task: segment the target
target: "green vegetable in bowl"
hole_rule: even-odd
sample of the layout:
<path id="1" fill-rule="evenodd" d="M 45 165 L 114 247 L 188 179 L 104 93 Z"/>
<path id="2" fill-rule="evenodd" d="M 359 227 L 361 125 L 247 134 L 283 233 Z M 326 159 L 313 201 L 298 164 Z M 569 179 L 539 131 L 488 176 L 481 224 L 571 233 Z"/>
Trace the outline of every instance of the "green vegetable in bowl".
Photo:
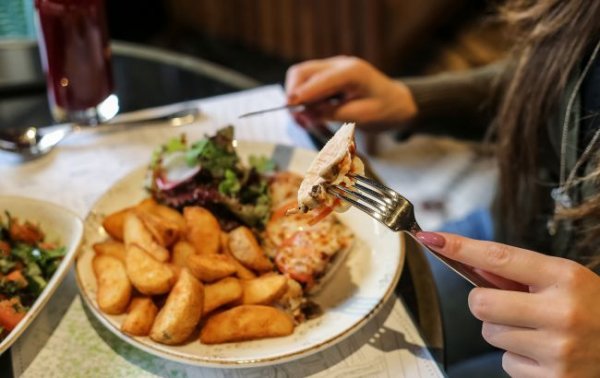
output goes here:
<path id="1" fill-rule="evenodd" d="M 6 221 L 0 220 L 0 340 L 17 325 L 20 320 L 24 317 L 27 311 L 44 289 L 59 265 L 66 252 L 65 248 L 45 241 L 45 237 L 39 226 L 26 222 L 22 223 L 17 219 L 6 213 Z"/>

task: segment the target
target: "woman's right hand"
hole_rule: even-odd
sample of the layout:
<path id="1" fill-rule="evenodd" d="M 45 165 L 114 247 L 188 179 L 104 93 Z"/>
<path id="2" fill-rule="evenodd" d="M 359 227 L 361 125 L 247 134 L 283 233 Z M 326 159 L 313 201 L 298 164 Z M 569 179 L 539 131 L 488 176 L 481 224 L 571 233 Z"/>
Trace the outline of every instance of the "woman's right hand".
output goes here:
<path id="1" fill-rule="evenodd" d="M 386 125 L 382 128 L 391 128 L 393 124 L 404 123 L 411 120 L 417 114 L 417 108 L 409 89 L 401 82 L 391 79 L 367 62 L 358 58 L 352 57 L 341 56 L 320 60 L 312 60 L 294 65 L 288 71 L 286 77 L 286 91 L 290 105 L 321 100 L 336 94 L 341 94 L 343 98 L 343 103 L 336 107 L 324 106 L 309 109 L 308 115 L 313 118 L 322 118 L 319 120 L 331 120 L 356 122 L 364 128 L 369 129 L 371 124 Z"/>

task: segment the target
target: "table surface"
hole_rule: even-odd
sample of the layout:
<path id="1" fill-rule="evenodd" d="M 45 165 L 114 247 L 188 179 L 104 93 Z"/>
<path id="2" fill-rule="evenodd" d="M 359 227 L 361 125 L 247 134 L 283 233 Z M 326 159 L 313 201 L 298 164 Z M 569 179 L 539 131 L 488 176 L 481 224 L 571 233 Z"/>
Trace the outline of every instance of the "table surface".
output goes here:
<path id="1" fill-rule="evenodd" d="M 78 212 L 83 218 L 99 194 L 129 169 L 145 162 L 151 148 L 172 131 L 147 128 L 136 130 L 136 140 L 132 141 L 125 133 L 106 136 L 77 135 L 70 138 L 56 151 L 40 160 L 22 163 L 5 154 L 0 155 L 0 164 L 8 169 L 14 179 L 0 182 L 0 194 L 18 194 L 41 198 L 47 197 L 54 184 L 56 189 L 62 188 L 61 179 L 85 183 L 89 167 L 84 164 L 74 167 L 68 157 L 76 154 L 81 160 L 96 159 L 99 152 L 105 153 L 111 162 L 103 165 L 100 172 L 93 172 L 94 178 L 103 177 L 105 181 L 94 190 L 62 197 L 57 189 L 55 201 Z M 124 44 L 114 44 L 117 92 L 121 97 L 122 109 L 130 110 L 228 93 L 257 85 L 252 80 L 208 63 Z M 108 332 L 88 317 L 76 297 L 78 293 L 71 275 L 63 284 L 46 311 L 53 315 L 46 318 L 53 326 L 36 321 L 38 332 L 33 327 L 13 349 L 19 351 L 17 358 L 13 355 L 16 370 L 33 374 L 51 358 L 56 359 L 53 346 L 63 345 L 64 357 L 70 357 L 61 340 L 77 322 L 82 322 L 88 337 L 114 352 L 130 354 L 132 358 L 142 358 L 116 341 L 107 339 Z M 397 366 L 398 358 L 407 352 L 423 364 L 423 376 L 437 376 L 442 374 L 425 349 L 421 338 L 402 302 L 395 299 L 355 337 L 351 338 L 355 350 L 346 351 L 341 362 L 332 357 L 332 351 L 320 353 L 321 357 L 340 371 L 353 366 L 351 362 L 364 347 L 382 325 L 396 327 L 396 337 L 404 338 L 407 347 L 383 354 L 379 370 L 371 370 L 382 374 Z M 212 109 L 211 117 L 203 121 L 205 128 L 212 129 L 233 120 L 231 114 L 241 114 L 242 110 L 250 110 L 262 104 L 266 107 L 284 100 L 280 88 L 269 87 L 230 98 L 221 97 L 200 102 L 202 109 Z M 264 121 L 259 118 L 247 120 L 243 139 L 269 141 L 311 147 L 311 141 L 304 132 L 293 125 L 287 114 L 283 113 L 270 119 L 272 125 L 286 124 L 284 128 L 265 131 Z M 36 96 L 36 112 L 22 113 L 42 119 L 45 100 L 45 94 L 40 94 L 39 80 L 13 86 L 25 94 L 19 98 L 30 101 Z M 184 365 L 152 361 L 153 368 L 134 362 L 145 373 L 168 376 L 163 369 L 187 370 Z M 2 126 L 14 126 L 17 118 L 5 118 Z M 13 107 L 6 104 L 9 100 L 0 93 L 0 107 Z M 310 373 L 338 372 L 321 367 Z M 129 364 L 124 364 L 123 372 L 133 373 Z M 105 362 L 112 366 L 110 359 L 115 357 L 108 353 Z M 48 189 L 40 193 L 41 182 Z M 137 98 L 131 93 L 145 93 Z M 346 344 L 335 350 L 343 351 Z M 39 348 L 25 347 L 34 344 Z M 398 319 L 393 323 L 394 314 Z M 92 345 L 92 349 L 101 347 Z"/>

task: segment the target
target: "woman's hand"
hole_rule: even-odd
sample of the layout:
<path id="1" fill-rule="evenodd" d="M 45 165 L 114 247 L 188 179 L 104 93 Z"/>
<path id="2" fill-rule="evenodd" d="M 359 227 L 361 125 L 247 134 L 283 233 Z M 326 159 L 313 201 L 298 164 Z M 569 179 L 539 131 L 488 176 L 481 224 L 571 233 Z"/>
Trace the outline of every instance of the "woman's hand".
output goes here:
<path id="1" fill-rule="evenodd" d="M 321 100 L 336 94 L 342 94 L 344 99 L 343 103 L 336 107 L 325 106 L 315 109 L 310 109 L 307 116 L 321 120 L 325 119 L 331 120 L 356 122 L 369 129 L 368 123 L 389 124 L 407 122 L 416 115 L 417 109 L 409 89 L 402 83 L 389 78 L 365 61 L 357 58 L 340 56 L 321 60 L 311 60 L 293 66 L 288 70 L 286 78 L 286 89 L 289 105 Z"/>
<path id="2" fill-rule="evenodd" d="M 418 239 L 434 250 L 447 257 L 467 264 L 495 279 L 501 286 L 512 290 L 474 288 L 469 295 L 469 307 L 474 316 L 483 321 L 482 335 L 491 344 L 506 351 L 503 357 L 503 367 L 511 376 L 528 377 L 550 377 L 559 376 L 600 377 L 600 277 L 590 270 L 575 262 L 497 243 L 478 241 L 449 234 L 422 232 L 417 235 Z M 515 291 L 520 288 L 526 291 Z"/>

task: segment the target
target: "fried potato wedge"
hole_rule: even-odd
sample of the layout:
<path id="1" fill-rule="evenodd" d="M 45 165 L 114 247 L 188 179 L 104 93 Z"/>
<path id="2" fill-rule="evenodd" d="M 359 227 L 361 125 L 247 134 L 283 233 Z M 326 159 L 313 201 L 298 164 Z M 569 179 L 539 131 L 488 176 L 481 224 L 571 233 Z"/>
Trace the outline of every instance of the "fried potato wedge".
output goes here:
<path id="1" fill-rule="evenodd" d="M 241 279 L 249 279 L 256 278 L 256 274 L 252 271 L 239 262 L 231 253 L 229 246 L 228 234 L 225 232 L 221 232 L 221 253 L 227 256 L 231 257 L 231 261 L 235 264 L 237 272 L 236 271 L 236 276 Z"/>
<path id="2" fill-rule="evenodd" d="M 132 292 L 132 285 L 127 275 L 125 267 L 119 259 L 113 256 L 106 254 L 96 254 L 92 261 L 93 270 L 97 279 L 97 302 L 100 309 L 107 314 L 121 314 L 126 310 L 130 300 Z"/>
<path id="3" fill-rule="evenodd" d="M 179 239 L 181 231 L 177 224 L 151 211 L 143 210 L 136 210 L 135 213 L 140 219 L 146 227 L 157 243 L 163 247 L 169 247 Z"/>
<path id="4" fill-rule="evenodd" d="M 237 278 L 228 277 L 211 284 L 205 285 L 204 296 L 204 303 L 203 314 L 209 313 L 219 307 L 238 300 L 242 297 L 242 286 Z"/>
<path id="5" fill-rule="evenodd" d="M 291 334 L 294 329 L 294 323 L 291 317 L 284 312 L 273 307 L 260 305 L 241 305 L 214 315 L 208 318 L 200 333 L 200 341 L 205 344 L 214 344 L 259 339 L 263 338 L 285 336 Z"/>
<path id="6" fill-rule="evenodd" d="M 187 267 L 194 276 L 204 282 L 212 282 L 226 277 L 232 275 L 237 272 L 235 264 L 232 262 L 230 257 L 220 254 L 201 255 L 197 254 L 188 256 L 187 261 Z"/>
<path id="7" fill-rule="evenodd" d="M 182 214 L 176 210 L 167 206 L 155 203 L 154 207 L 151 210 L 152 212 L 176 225 L 179 230 L 180 234 L 184 235 L 186 228 L 186 221 Z"/>
<path id="8" fill-rule="evenodd" d="M 190 274 L 187 269 L 183 269 L 177 282 L 170 293 L 165 304 L 159 312 L 150 332 L 150 338 L 157 342 L 170 345 L 182 343 L 189 338 L 200 320 L 203 310 L 204 292 L 204 288 L 203 284 Z"/>
<path id="9" fill-rule="evenodd" d="M 251 230 L 243 225 L 233 230 L 229 233 L 229 249 L 234 257 L 245 266 L 250 269 L 260 272 L 273 271 L 273 265 L 262 249 L 259 245 Z"/>
<path id="10" fill-rule="evenodd" d="M 135 205 L 134 209 L 138 210 L 147 211 L 151 211 L 154 207 L 158 205 L 158 204 L 153 198 L 149 197 L 150 198 L 146 198 L 141 201 L 136 205 Z"/>
<path id="11" fill-rule="evenodd" d="M 132 300 L 126 317 L 121 326 L 122 331 L 128 334 L 136 336 L 147 336 L 149 333 L 153 324 L 158 311 L 159 310 L 150 297 L 139 297 Z"/>
<path id="12" fill-rule="evenodd" d="M 133 209 L 129 208 L 126 208 L 110 214 L 106 216 L 103 220 L 102 225 L 106 232 L 114 239 L 120 241 L 124 241 L 124 232 L 123 228 L 124 226 L 125 216 Z"/>
<path id="13" fill-rule="evenodd" d="M 215 217 L 211 212 L 201 207 L 185 207 L 183 213 L 186 223 L 186 238 L 194 247 L 199 254 L 218 254 L 220 247 L 220 241 L 221 229 L 217 219 Z"/>
<path id="14" fill-rule="evenodd" d="M 155 241 L 152 235 L 148 230 L 142 221 L 135 212 L 131 211 L 125 215 L 123 231 L 124 233 L 124 241 L 127 248 L 131 245 L 135 244 L 146 251 L 155 259 L 160 262 L 168 261 L 169 257 L 169 251 Z"/>
<path id="15" fill-rule="evenodd" d="M 242 280 L 241 282 L 243 289 L 242 304 L 270 304 L 280 299 L 287 292 L 287 280 L 285 276 L 277 274 L 266 275 L 250 280 Z"/>
<path id="16" fill-rule="evenodd" d="M 173 247 L 172 251 L 171 262 L 176 265 L 182 267 L 187 267 L 187 258 L 191 255 L 196 254 L 196 251 L 192 244 L 183 240 L 179 240 Z"/>
<path id="17" fill-rule="evenodd" d="M 142 293 L 148 295 L 152 295 L 163 294 L 169 291 L 175 282 L 176 278 L 175 272 L 168 264 L 159 262 L 143 249 L 134 243 L 126 247 L 126 264 L 125 264 L 127 275 L 135 288 Z"/>
<path id="18" fill-rule="evenodd" d="M 125 263 L 125 256 L 126 252 L 125 245 L 121 242 L 114 240 L 108 240 L 103 242 L 95 243 L 93 246 L 94 251 L 98 254 L 102 254 L 109 255 L 115 257 L 124 263 Z"/>

